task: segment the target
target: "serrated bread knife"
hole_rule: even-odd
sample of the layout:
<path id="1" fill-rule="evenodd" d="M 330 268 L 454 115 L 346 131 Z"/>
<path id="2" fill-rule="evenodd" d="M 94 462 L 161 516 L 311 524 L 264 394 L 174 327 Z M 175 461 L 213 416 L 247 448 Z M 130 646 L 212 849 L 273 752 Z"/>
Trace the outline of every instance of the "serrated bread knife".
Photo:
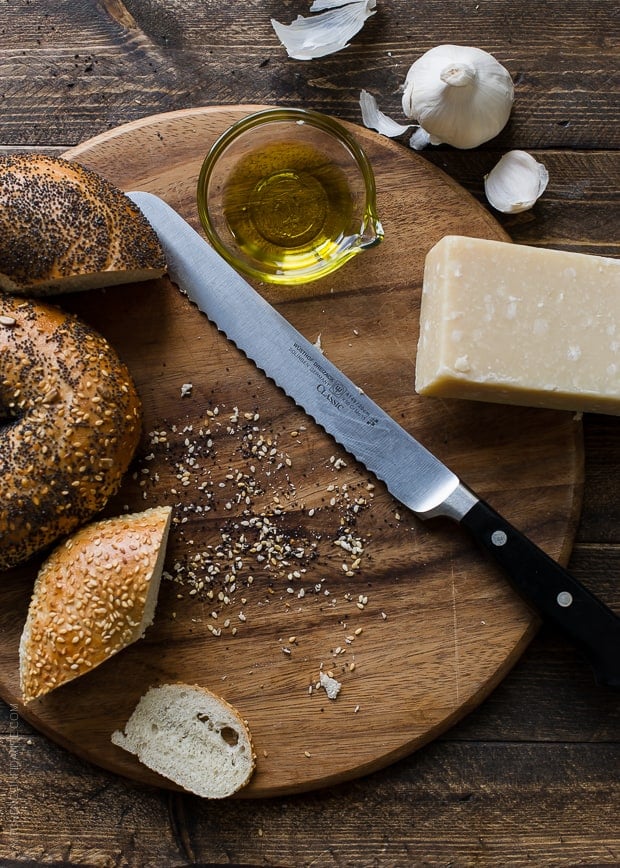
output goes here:
<path id="1" fill-rule="evenodd" d="M 142 191 L 128 194 L 155 228 L 165 254 L 169 276 L 198 308 L 245 354 L 354 457 L 384 482 L 391 494 L 422 519 L 443 515 L 461 524 L 497 561 L 518 593 L 578 646 L 588 659 L 599 683 L 620 688 L 620 617 L 462 483 L 458 477 L 408 433 L 367 396 L 243 279 L 178 213 L 157 196 Z"/>

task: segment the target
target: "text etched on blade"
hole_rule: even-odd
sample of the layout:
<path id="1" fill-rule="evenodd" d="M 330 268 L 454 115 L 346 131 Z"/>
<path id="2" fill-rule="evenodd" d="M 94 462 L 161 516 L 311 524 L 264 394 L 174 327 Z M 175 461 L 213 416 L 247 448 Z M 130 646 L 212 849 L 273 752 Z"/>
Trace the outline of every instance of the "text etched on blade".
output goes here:
<path id="1" fill-rule="evenodd" d="M 289 347 L 289 352 L 313 374 L 317 380 L 316 388 L 317 392 L 321 396 L 336 409 L 353 414 L 366 425 L 375 426 L 379 419 L 370 412 L 342 380 L 334 376 L 310 353 L 300 344 L 296 342 Z"/>

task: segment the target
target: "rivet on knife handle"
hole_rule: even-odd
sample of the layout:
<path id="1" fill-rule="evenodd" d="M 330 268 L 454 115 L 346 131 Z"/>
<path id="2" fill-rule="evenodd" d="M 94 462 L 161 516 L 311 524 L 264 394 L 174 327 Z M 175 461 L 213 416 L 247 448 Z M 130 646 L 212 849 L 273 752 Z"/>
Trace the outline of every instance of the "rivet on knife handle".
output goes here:
<path id="1" fill-rule="evenodd" d="M 539 611 L 541 615 L 561 629 L 587 657 L 599 683 L 618 688 L 620 684 L 620 618 L 576 579 L 526 537 L 513 527 L 484 501 L 479 500 L 459 521 L 503 568 L 514 588 Z"/>

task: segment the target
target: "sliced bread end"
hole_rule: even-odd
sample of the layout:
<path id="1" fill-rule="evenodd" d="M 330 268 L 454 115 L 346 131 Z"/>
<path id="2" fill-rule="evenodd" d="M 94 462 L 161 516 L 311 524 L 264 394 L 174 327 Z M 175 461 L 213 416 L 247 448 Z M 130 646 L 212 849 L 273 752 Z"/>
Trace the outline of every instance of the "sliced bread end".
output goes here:
<path id="1" fill-rule="evenodd" d="M 143 764 L 189 791 L 205 798 L 223 798 L 233 794 L 248 783 L 254 771 L 255 759 L 250 732 L 245 721 L 229 703 L 205 688 L 176 683 L 151 688 L 141 699 L 122 731 L 115 731 L 111 738 L 113 743 L 135 755 Z"/>

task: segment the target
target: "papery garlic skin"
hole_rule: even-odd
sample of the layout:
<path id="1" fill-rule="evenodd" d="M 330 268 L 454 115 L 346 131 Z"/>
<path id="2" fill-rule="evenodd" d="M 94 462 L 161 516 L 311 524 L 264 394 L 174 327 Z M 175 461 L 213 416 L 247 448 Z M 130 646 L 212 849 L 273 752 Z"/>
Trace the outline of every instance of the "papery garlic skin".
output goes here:
<path id="1" fill-rule="evenodd" d="M 409 146 L 415 150 L 423 150 L 429 143 L 438 144 L 423 128 L 414 124 L 402 125 L 395 121 L 380 110 L 375 97 L 363 89 L 360 93 L 360 105 L 363 123 L 367 128 L 372 129 L 387 137 L 393 138 L 403 135 L 413 128 L 409 141 Z"/>
<path id="2" fill-rule="evenodd" d="M 434 143 L 444 142 L 458 148 L 467 149 L 474 148 L 497 135 L 508 122 L 514 98 L 514 86 L 509 72 L 489 53 L 477 48 L 447 44 L 433 47 L 412 64 L 406 78 L 402 100 L 403 110 L 407 116 L 415 119 L 431 137 Z"/>
<path id="3" fill-rule="evenodd" d="M 372 129 L 387 137 L 396 137 L 405 133 L 411 128 L 412 124 L 404 125 L 399 124 L 384 113 L 379 108 L 375 97 L 366 90 L 361 90 L 359 100 L 363 123 L 367 128 Z"/>
<path id="4" fill-rule="evenodd" d="M 521 150 L 512 150 L 504 155 L 493 169 L 485 176 L 484 183 L 486 197 L 491 205 L 497 210 L 503 213 L 517 213 L 530 209 L 546 189 L 549 177 L 546 167 L 526 152 Z"/>
<path id="5" fill-rule="evenodd" d="M 415 150 L 423 150 L 428 144 L 437 145 L 441 144 L 440 140 L 433 136 L 421 126 L 418 126 L 411 136 L 409 142 L 410 147 Z"/>
<path id="6" fill-rule="evenodd" d="M 271 19 L 272 27 L 291 58 L 302 60 L 309 60 L 329 55 L 349 46 L 349 42 L 362 28 L 367 18 L 376 12 L 376 0 L 315 0 L 309 10 L 320 13 L 311 17 L 298 16 L 291 24 L 287 25 Z"/>

